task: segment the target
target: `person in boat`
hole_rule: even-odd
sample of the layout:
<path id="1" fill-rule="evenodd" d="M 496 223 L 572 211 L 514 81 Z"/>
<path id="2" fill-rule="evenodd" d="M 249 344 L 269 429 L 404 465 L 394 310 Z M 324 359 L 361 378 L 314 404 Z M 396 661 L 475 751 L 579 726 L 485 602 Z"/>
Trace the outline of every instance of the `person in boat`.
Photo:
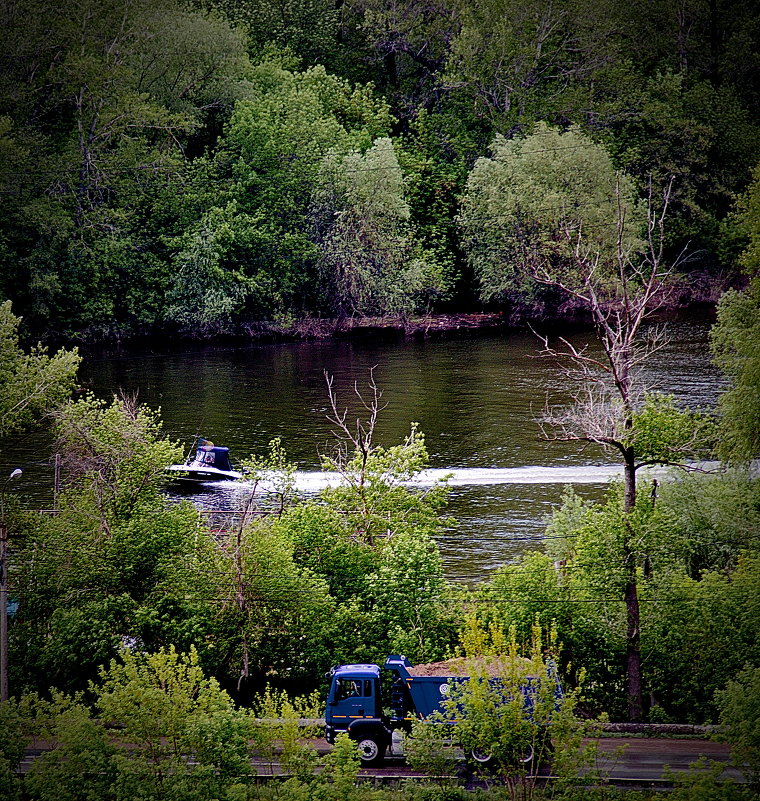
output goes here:
<path id="1" fill-rule="evenodd" d="M 214 465 L 216 460 L 215 447 L 212 441 L 201 438 L 199 438 L 197 442 L 197 449 L 194 462 L 209 465 Z"/>

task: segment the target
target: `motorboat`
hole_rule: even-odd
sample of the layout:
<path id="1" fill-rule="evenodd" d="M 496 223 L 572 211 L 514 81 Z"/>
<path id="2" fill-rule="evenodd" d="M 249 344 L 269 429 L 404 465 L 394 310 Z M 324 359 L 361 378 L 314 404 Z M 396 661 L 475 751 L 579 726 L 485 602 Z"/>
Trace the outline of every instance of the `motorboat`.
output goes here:
<path id="1" fill-rule="evenodd" d="M 217 446 L 209 440 L 198 438 L 195 444 L 195 455 L 191 454 L 184 464 L 177 464 L 166 467 L 167 473 L 171 479 L 184 482 L 190 482 L 235 481 L 243 478 L 243 473 L 233 469 L 229 456 L 229 448 Z"/>

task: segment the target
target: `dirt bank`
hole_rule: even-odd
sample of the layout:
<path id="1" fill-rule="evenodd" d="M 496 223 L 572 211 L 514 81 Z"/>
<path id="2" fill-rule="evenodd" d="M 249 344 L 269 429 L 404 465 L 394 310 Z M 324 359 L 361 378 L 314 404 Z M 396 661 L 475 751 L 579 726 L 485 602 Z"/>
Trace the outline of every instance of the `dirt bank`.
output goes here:
<path id="1" fill-rule="evenodd" d="M 420 338 L 441 336 L 445 334 L 496 330 L 506 327 L 505 318 L 499 313 L 460 314 L 411 316 L 355 317 L 339 319 L 307 318 L 288 324 L 269 322 L 256 323 L 243 326 L 245 336 L 254 339 L 314 340 L 346 337 L 377 336 L 377 335 Z"/>

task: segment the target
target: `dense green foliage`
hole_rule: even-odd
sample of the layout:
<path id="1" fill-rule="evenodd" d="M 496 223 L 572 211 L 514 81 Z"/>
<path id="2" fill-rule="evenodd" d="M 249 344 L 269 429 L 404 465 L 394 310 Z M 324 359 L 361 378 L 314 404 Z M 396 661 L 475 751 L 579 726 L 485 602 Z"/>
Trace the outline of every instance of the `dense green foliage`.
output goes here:
<path id="1" fill-rule="evenodd" d="M 46 412 L 67 399 L 73 390 L 76 373 L 80 361 L 76 351 L 60 350 L 55 356 L 49 356 L 46 349 L 39 345 L 27 354 L 19 345 L 18 328 L 21 321 L 11 312 L 11 302 L 0 303 L 0 440 L 29 426 Z"/>
<path id="2" fill-rule="evenodd" d="M 338 746 L 316 785 L 313 755 L 300 744 L 294 723 L 270 731 L 234 705 L 231 697 L 265 716 L 291 718 L 307 712 L 305 700 L 297 707 L 272 690 L 257 702 L 254 695 L 272 683 L 288 691 L 324 690 L 324 673 L 333 663 L 382 662 L 387 654 L 402 652 L 418 663 L 463 653 L 474 658 L 504 653 L 514 681 L 520 683 L 518 650 L 531 654 L 533 672 L 547 670 L 540 629 L 551 633 L 548 645 L 572 705 L 591 715 L 626 716 L 626 587 L 634 570 L 640 593 L 644 689 L 651 721 L 725 721 L 731 741 L 755 760 L 754 733 L 760 625 L 758 531 L 760 527 L 760 481 L 746 470 L 674 478 L 658 486 L 642 484 L 633 509 L 625 509 L 623 487 L 613 485 L 604 503 L 588 504 L 569 492 L 548 527 L 545 551 L 525 554 L 470 590 L 446 582 L 435 539 L 444 525 L 445 487 L 417 488 L 408 484 L 428 463 L 423 437 L 414 426 L 402 443 L 385 448 L 372 439 L 382 396 L 370 379 L 371 396 L 364 399 L 369 420 L 348 426 L 332 393 L 333 421 L 344 436 L 323 465 L 344 479 L 315 500 L 300 500 L 294 490 L 292 469 L 276 440 L 268 457 L 251 460 L 251 492 L 234 522 L 217 531 L 188 504 L 173 504 L 160 492 L 160 467 L 179 458 L 177 447 L 162 436 L 157 415 L 123 397 L 104 402 L 85 396 L 56 410 L 55 419 L 68 477 L 55 516 L 11 511 L 14 551 L 10 580 L 20 605 L 11 622 L 11 690 L 21 700 L 0 710 L 0 727 L 10 732 L 0 754 L 0 783 L 10 799 L 20 788 L 13 774 L 20 731 L 55 735 L 59 747 L 41 760 L 24 785 L 33 798 L 47 799 L 82 782 L 91 798 L 153 798 L 218 797 L 245 797 L 250 787 L 249 744 L 267 752 L 283 741 L 293 797 L 351 798 L 356 758 L 348 744 Z M 477 682 L 471 695 L 457 700 L 470 710 L 460 729 L 461 745 L 495 753 L 505 783 L 524 779 L 523 748 L 548 748 L 542 729 L 524 718 L 520 704 L 497 705 Z M 632 432 L 657 462 L 686 439 L 695 422 L 664 398 L 643 407 Z M 573 715 L 555 715 L 553 699 L 540 701 L 551 719 L 552 738 L 574 743 L 582 734 Z M 424 763 L 451 766 L 446 751 L 422 737 Z M 717 778 L 702 777 L 692 793 L 718 788 Z M 124 727 L 109 736 L 101 724 L 112 719 Z M 574 745 L 563 750 L 562 760 L 579 754 Z"/>
<path id="3" fill-rule="evenodd" d="M 379 661 L 389 652 L 404 651 L 417 660 L 441 658 L 456 639 L 456 622 L 444 600 L 449 593 L 434 537 L 442 527 L 442 489 L 411 491 L 401 483 L 424 468 L 428 460 L 421 434 L 413 430 L 406 442 L 386 449 L 368 441 L 366 453 L 347 456 L 344 473 L 362 474 L 360 484 L 326 490 L 318 502 L 297 500 L 288 484 L 289 467 L 276 441 L 269 458 L 250 463 L 256 477 L 276 477 L 274 492 L 259 497 L 256 481 L 238 520 L 215 535 L 191 504 L 171 504 L 161 492 L 162 466 L 179 460 L 178 449 L 161 435 L 156 415 L 122 397 L 107 403 L 87 397 L 63 407 L 56 416 L 66 480 L 57 515 L 18 514 L 13 517 L 14 539 L 19 550 L 11 580 L 21 603 L 12 625 L 11 667 L 13 691 L 86 690 L 101 666 L 127 646 L 151 652 L 163 647 L 197 648 L 200 663 L 241 699 L 273 680 L 286 687 L 314 687 L 335 661 Z"/>
<path id="4" fill-rule="evenodd" d="M 374 0 L 272 2 L 87 0 L 49 5 L 35 0 L 18 0 L 1 11 L 6 44 L 0 59 L 0 298 L 11 299 L 30 333 L 100 338 L 169 329 L 208 335 L 274 320 L 279 326 L 309 316 L 396 314 L 488 303 L 511 306 L 518 317 L 537 313 L 530 291 L 506 281 L 518 251 L 581 222 L 586 236 L 615 239 L 607 214 L 615 170 L 630 208 L 650 191 L 658 198 L 674 176 L 667 245 L 670 255 L 690 250 L 675 303 L 701 294 L 718 275 L 732 274 L 751 227 L 730 215 L 736 194 L 746 189 L 759 156 L 758 21 L 744 2 L 649 0 L 643 8 L 578 0 L 547 4 L 506 0 L 379 3 Z M 513 181 L 511 196 L 483 194 L 495 168 Z M 627 219 L 632 239 L 641 235 L 634 212 Z M 539 308 L 554 312 L 560 299 L 547 297 Z M 526 169 L 542 177 L 531 184 Z"/>
<path id="5" fill-rule="evenodd" d="M 723 429 L 720 455 L 734 462 L 747 462 L 760 455 L 760 338 L 760 168 L 756 168 L 752 182 L 747 190 L 739 199 L 736 219 L 747 240 L 747 245 L 741 256 L 740 262 L 751 282 L 744 292 L 728 291 L 719 302 L 717 322 L 711 333 L 713 352 L 716 361 L 730 380 L 730 386 L 720 399 Z"/>
<path id="6" fill-rule="evenodd" d="M 247 702 L 270 681 L 285 689 L 318 689 L 331 663 L 382 661 L 389 652 L 426 662 L 454 654 L 469 623 L 529 645 L 537 623 L 557 634 L 556 655 L 567 687 L 583 686 L 587 711 L 626 717 L 626 587 L 638 589 L 643 684 L 649 720 L 724 720 L 737 744 L 755 759 L 760 577 L 758 479 L 742 467 L 760 454 L 760 61 L 760 23 L 748 4 L 732 0 L 647 0 L 643 5 L 571 0 L 344 1 L 82 0 L 56 4 L 19 0 L 0 10 L 5 39 L 0 66 L 0 438 L 20 430 L 53 408 L 67 479 L 54 516 L 7 511 L 14 535 L 10 582 L 20 604 L 10 626 L 11 691 L 27 697 L 0 710 L 0 796 L 18 797 L 19 732 L 32 692 L 83 693 L 67 701 L 52 693 L 50 727 L 61 746 L 25 782 L 32 798 L 183 798 L 190 781 L 201 798 L 248 796 L 246 736 L 271 743 L 229 699 Z M 592 287 L 605 313 L 619 316 L 621 286 L 634 287 L 648 258 L 655 270 L 643 308 L 695 298 L 719 278 L 750 285 L 724 294 L 713 334 L 713 350 L 731 385 L 721 400 L 717 452 L 738 470 L 644 486 L 627 497 L 615 486 L 602 504 L 586 504 L 570 493 L 548 526 L 546 551 L 525 554 L 472 589 L 452 587 L 445 579 L 435 539 L 444 526 L 445 489 L 413 490 L 405 484 L 428 464 L 424 440 L 414 426 L 403 443 L 385 448 L 372 441 L 373 422 L 324 460 L 345 482 L 308 502 L 295 497 L 286 460 L 278 446 L 252 469 L 280 482 L 274 501 L 255 490 L 235 523 L 219 532 L 187 504 L 168 504 L 156 470 L 179 456 L 154 414 L 121 397 L 106 403 L 87 397 L 61 407 L 72 391 L 78 355 L 19 347 L 20 313 L 23 334 L 113 339 L 156 330 L 207 335 L 314 316 L 394 315 L 488 304 L 524 316 L 562 312 L 577 286 Z M 591 405 L 585 422 L 613 422 L 615 433 L 574 437 L 630 451 L 632 464 L 680 461 L 709 428 L 706 419 L 678 409 L 670 397 L 629 394 L 617 405 Z M 358 798 L 352 749 L 340 743 L 319 784 L 306 777 L 314 763 L 293 745 L 294 773 L 281 798 Z M 522 721 L 491 732 L 506 764 L 514 755 Z M 116 749 L 91 713 L 119 719 L 127 752 Z M 708 797 L 708 778 L 676 791 L 684 798 Z M 675 263 L 668 296 L 660 294 L 660 268 Z M 667 227 L 651 226 L 669 192 Z"/>

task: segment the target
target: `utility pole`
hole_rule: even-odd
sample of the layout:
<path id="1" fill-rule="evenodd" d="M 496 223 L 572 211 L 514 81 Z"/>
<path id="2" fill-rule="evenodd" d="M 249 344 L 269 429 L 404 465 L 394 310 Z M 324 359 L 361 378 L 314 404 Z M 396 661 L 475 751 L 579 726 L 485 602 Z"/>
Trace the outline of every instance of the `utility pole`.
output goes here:
<path id="1" fill-rule="evenodd" d="M 61 485 L 61 453 L 55 453 L 54 470 L 54 492 L 53 496 L 54 500 L 53 505 L 54 510 L 58 511 L 58 497 L 60 493 Z"/>
<path id="2" fill-rule="evenodd" d="M 7 555 L 8 530 L 5 519 L 4 497 L 7 486 L 10 481 L 22 474 L 22 470 L 18 468 L 11 472 L 6 480 L 0 493 L 0 702 L 7 701 L 9 697 L 8 674 L 8 586 Z"/>

